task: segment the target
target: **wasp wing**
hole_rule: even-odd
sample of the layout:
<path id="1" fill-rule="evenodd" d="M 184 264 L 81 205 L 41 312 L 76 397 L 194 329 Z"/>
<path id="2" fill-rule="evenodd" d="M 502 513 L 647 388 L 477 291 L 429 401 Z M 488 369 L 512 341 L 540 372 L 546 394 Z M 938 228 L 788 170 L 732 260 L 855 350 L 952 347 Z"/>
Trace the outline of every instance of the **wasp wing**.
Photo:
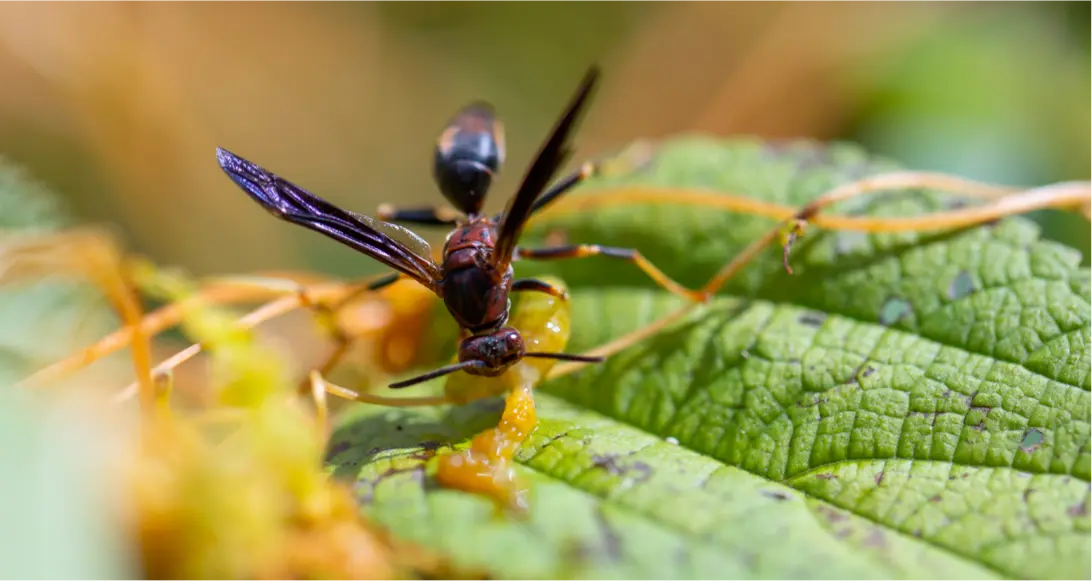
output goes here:
<path id="1" fill-rule="evenodd" d="M 219 147 L 217 153 L 218 162 L 231 179 L 253 199 L 275 216 L 321 233 L 363 253 L 413 278 L 430 289 L 434 289 L 440 277 L 440 270 L 430 257 L 431 249 L 423 239 L 402 227 L 343 210 L 249 161 Z"/>
<path id="2" fill-rule="evenodd" d="M 551 134 L 525 175 L 517 192 L 513 197 L 503 215 L 498 229 L 499 233 L 494 256 L 494 263 L 500 270 L 504 270 L 512 260 L 512 256 L 523 228 L 533 209 L 535 200 L 546 188 L 570 155 L 569 139 L 580 112 L 587 100 L 599 76 L 598 67 L 592 67 L 587 73 L 568 107 L 555 126 Z"/>

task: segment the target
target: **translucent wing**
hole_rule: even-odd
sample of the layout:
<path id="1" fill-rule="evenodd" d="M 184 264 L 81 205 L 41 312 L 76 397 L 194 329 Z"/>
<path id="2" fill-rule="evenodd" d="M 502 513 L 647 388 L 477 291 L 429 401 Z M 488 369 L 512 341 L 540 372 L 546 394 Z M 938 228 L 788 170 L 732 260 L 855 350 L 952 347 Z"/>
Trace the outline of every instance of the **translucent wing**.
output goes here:
<path id="1" fill-rule="evenodd" d="M 431 257 L 432 250 L 428 242 L 414 232 L 402 226 L 350 211 L 342 210 L 354 218 L 396 241 L 401 243 L 414 253 L 427 258 Z"/>

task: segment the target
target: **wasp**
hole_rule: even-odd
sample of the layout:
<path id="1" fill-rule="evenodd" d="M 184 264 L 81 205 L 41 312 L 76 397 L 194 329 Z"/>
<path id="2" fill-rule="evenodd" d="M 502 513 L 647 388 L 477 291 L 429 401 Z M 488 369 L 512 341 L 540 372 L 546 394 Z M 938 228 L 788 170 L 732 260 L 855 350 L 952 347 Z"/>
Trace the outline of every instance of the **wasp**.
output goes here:
<path id="1" fill-rule="evenodd" d="M 570 137 L 600 75 L 596 66 L 589 69 L 502 213 L 491 217 L 482 211 L 490 188 L 505 159 L 504 129 L 490 104 L 479 100 L 460 109 L 441 133 L 435 147 L 433 177 L 442 195 L 457 211 L 447 208 L 398 209 L 381 205 L 378 219 L 344 210 L 265 169 L 220 147 L 216 152 L 220 166 L 239 187 L 274 216 L 328 236 L 396 270 L 368 286 L 370 291 L 382 288 L 406 276 L 438 295 L 462 331 L 456 363 L 389 385 L 398 389 L 458 371 L 481 376 L 497 377 L 525 357 L 595 363 L 604 359 L 557 352 L 528 351 L 520 330 L 508 325 L 511 292 L 538 292 L 566 299 L 565 291 L 535 278 L 515 279 L 512 264 L 514 260 L 555 260 L 601 256 L 631 261 L 665 289 L 699 301 L 706 295 L 688 290 L 666 276 L 636 250 L 587 244 L 525 249 L 516 244 L 529 218 L 598 171 L 600 165 L 590 162 L 550 186 L 555 175 L 571 155 Z M 451 226 L 438 263 L 432 259 L 429 244 L 414 232 L 393 222 Z"/>

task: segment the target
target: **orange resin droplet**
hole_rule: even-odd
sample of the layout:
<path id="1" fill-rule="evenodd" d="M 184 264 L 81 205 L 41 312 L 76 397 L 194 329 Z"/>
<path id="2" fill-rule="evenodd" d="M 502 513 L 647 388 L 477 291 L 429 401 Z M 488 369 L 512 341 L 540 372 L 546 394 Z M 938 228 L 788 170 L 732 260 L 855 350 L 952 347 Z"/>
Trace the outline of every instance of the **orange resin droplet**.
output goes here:
<path id="1" fill-rule="evenodd" d="M 519 511 L 526 509 L 525 490 L 517 483 L 512 458 L 519 447 L 536 427 L 537 421 L 531 385 L 527 384 L 523 387 L 512 390 L 507 397 L 505 411 L 498 426 L 484 431 L 473 438 L 469 449 L 439 457 L 437 479 L 440 485 L 486 495 L 493 498 L 506 507 Z"/>
<path id="2" fill-rule="evenodd" d="M 526 489 L 517 482 L 513 461 L 515 454 L 537 426 L 533 388 L 554 364 L 553 360 L 528 358 L 520 361 L 501 377 L 485 377 L 457 374 L 450 376 L 445 391 L 450 399 L 460 403 L 507 392 L 505 408 L 498 426 L 484 431 L 473 438 L 468 449 L 442 456 L 438 460 L 437 481 L 443 486 L 489 496 L 506 508 L 519 512 L 527 510 Z M 563 352 L 569 336 L 570 311 L 566 301 L 541 293 L 526 293 L 521 295 L 510 319 L 510 324 L 520 330 L 529 351 L 550 352 Z M 564 288 L 559 280 L 546 280 L 551 284 Z"/>

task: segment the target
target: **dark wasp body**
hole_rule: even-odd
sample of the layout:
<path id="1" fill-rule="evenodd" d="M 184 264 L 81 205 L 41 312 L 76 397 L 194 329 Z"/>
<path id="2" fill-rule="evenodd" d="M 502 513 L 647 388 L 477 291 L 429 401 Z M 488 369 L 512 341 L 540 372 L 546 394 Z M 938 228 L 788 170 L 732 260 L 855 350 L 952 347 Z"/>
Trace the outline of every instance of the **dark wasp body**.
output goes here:
<path id="1" fill-rule="evenodd" d="M 509 292 L 543 292 L 564 298 L 564 292 L 536 279 L 515 279 L 511 264 L 514 259 L 565 259 L 599 255 L 625 259 L 635 263 L 666 289 L 691 298 L 705 298 L 672 282 L 634 250 L 582 245 L 527 250 L 515 246 L 525 224 L 532 214 L 594 173 L 598 166 L 588 163 L 547 190 L 549 183 L 570 154 L 568 138 L 599 74 L 594 67 L 586 76 L 577 93 L 525 175 L 518 190 L 503 213 L 492 218 L 481 213 L 489 189 L 504 160 L 504 132 L 488 103 L 474 103 L 461 110 L 442 133 L 436 146 L 433 175 L 443 195 L 459 212 L 442 208 L 399 209 L 381 206 L 378 220 L 343 210 L 262 168 L 223 149 L 218 149 L 218 161 L 226 173 L 250 196 L 279 218 L 316 230 L 362 252 L 398 271 L 371 284 L 368 288 L 379 289 L 406 275 L 438 294 L 463 332 L 457 363 L 390 386 L 402 387 L 460 370 L 476 375 L 497 376 L 524 357 L 598 362 L 603 359 L 559 353 L 527 352 L 520 331 L 506 325 L 510 307 Z M 391 221 L 455 227 L 446 240 L 440 265 L 431 260 L 429 246 L 422 238 Z"/>

